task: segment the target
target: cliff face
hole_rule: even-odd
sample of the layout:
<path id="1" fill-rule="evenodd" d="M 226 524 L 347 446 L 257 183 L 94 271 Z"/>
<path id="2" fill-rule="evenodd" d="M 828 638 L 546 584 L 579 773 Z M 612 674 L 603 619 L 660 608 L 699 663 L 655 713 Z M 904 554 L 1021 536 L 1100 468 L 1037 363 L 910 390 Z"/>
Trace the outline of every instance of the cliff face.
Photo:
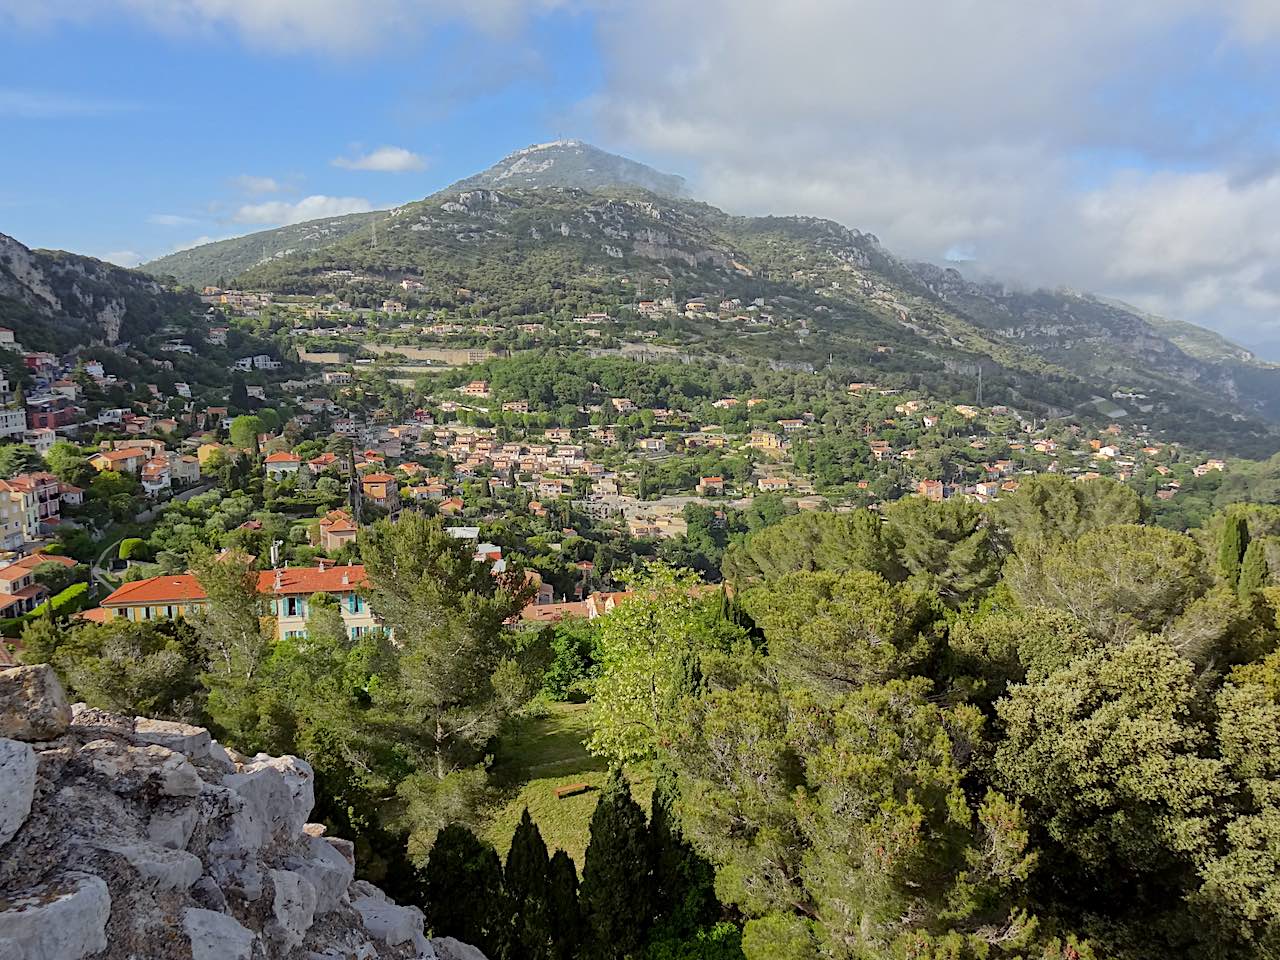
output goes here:
<path id="1" fill-rule="evenodd" d="M 323 826 L 306 822 L 313 805 L 313 772 L 307 763 L 294 757 L 243 757 L 223 748 L 202 728 L 143 718 L 126 718 L 68 703 L 51 667 L 41 666 L 0 670 L 0 960 L 155 959 L 173 960 L 371 960 L 375 959 L 484 960 L 480 952 L 450 939 L 428 940 L 420 910 L 396 904 L 372 884 L 354 880 L 354 850 L 348 841 L 325 836 Z"/>

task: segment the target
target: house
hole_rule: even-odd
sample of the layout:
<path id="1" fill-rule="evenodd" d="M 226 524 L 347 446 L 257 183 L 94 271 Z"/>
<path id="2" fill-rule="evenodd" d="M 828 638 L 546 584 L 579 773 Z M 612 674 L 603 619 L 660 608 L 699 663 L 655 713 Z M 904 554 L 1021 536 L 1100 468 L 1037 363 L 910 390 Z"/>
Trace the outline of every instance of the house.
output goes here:
<path id="1" fill-rule="evenodd" d="M 27 542 L 35 539 L 39 534 L 39 512 L 35 494 L 29 487 L 0 479 L 0 550 L 18 550 Z"/>
<path id="2" fill-rule="evenodd" d="M 37 453 L 44 455 L 51 449 L 57 439 L 57 435 L 54 430 L 47 428 L 39 428 L 25 431 L 23 435 L 23 442 L 35 449 Z"/>
<path id="3" fill-rule="evenodd" d="M 753 431 L 748 442 L 749 447 L 771 454 L 780 453 L 784 448 L 784 443 L 782 437 L 769 431 Z"/>
<path id="4" fill-rule="evenodd" d="M 399 511 L 400 503 L 397 479 L 390 474 L 378 472 L 365 475 L 361 480 L 361 489 L 363 497 L 371 503 L 391 513 Z"/>
<path id="5" fill-rule="evenodd" d="M 9 481 L 11 485 L 32 495 L 35 499 L 37 519 L 41 522 L 56 523 L 60 520 L 61 498 L 61 483 L 54 474 L 46 472 L 35 472 L 13 476 Z"/>
<path id="6" fill-rule="evenodd" d="M 696 489 L 700 495 L 709 496 L 715 496 L 722 495 L 725 491 L 725 486 L 724 479 L 719 476 L 701 477 Z"/>
<path id="7" fill-rule="evenodd" d="M 488 381 L 482 380 L 475 380 L 458 389 L 460 393 L 465 396 L 479 398 L 488 398 L 490 395 L 490 387 Z"/>
<path id="8" fill-rule="evenodd" d="M 342 464 L 339 457 L 334 452 L 326 452 L 315 457 L 307 461 L 307 467 L 314 474 L 319 474 L 331 468 L 340 468 Z"/>
<path id="9" fill-rule="evenodd" d="M 805 425 L 805 421 L 798 419 L 785 419 L 777 421 L 779 425 L 783 428 L 784 433 L 791 434 L 803 429 Z"/>
<path id="10" fill-rule="evenodd" d="M 2 408 L 0 412 L 0 437 L 22 437 L 28 429 L 27 416 L 25 410 L 18 408 Z"/>
<path id="11" fill-rule="evenodd" d="M 287 477 L 296 476 L 301 466 L 301 457 L 289 451 L 278 451 L 267 456 L 264 461 L 264 466 L 268 479 L 278 482 Z"/>
<path id="12" fill-rule="evenodd" d="M 83 506 L 84 489 L 67 483 L 60 483 L 60 501 L 62 505 L 74 507 Z"/>
<path id="13" fill-rule="evenodd" d="M 664 439 L 659 437 L 652 437 L 648 438 L 642 438 L 636 441 L 636 448 L 651 453 L 661 453 L 666 451 L 666 444 Z"/>
<path id="14" fill-rule="evenodd" d="M 305 636 L 308 601 L 315 593 L 326 593 L 337 599 L 344 624 L 350 636 L 357 637 L 378 628 L 378 623 L 359 590 L 367 584 L 365 569 L 362 565 L 332 566 L 321 564 L 315 567 L 296 567 L 263 571 L 258 574 L 257 591 L 267 599 L 269 614 L 276 617 L 276 639 L 297 639 Z M 193 574 L 184 574 L 150 578 L 125 584 L 102 601 L 107 619 L 118 618 L 139 621 L 180 618 L 207 601 L 207 595 Z"/>
<path id="15" fill-rule="evenodd" d="M 350 515 L 344 510 L 333 510 L 320 520 L 318 526 L 318 546 L 327 552 L 335 552 L 350 544 L 354 543 L 358 532 L 358 527 Z"/>
<path id="16" fill-rule="evenodd" d="M 504 402 L 501 408 L 503 412 L 511 412 L 525 414 L 530 413 L 530 406 L 527 400 L 514 401 Z"/>
<path id="17" fill-rule="evenodd" d="M 326 371 L 322 373 L 322 381 L 325 385 L 338 386 L 347 385 L 352 382 L 352 376 L 350 372 L 346 371 Z"/>
<path id="18" fill-rule="evenodd" d="M 142 447 L 127 447 L 122 449 L 116 449 L 99 452 L 89 458 L 89 463 L 99 471 L 112 471 L 137 475 L 141 473 L 143 467 L 152 456 L 151 451 Z"/>
<path id="19" fill-rule="evenodd" d="M 156 496 L 171 489 L 172 480 L 170 466 L 168 458 L 158 457 L 148 460 L 143 466 L 141 473 L 141 482 L 143 490 L 148 496 Z"/>
<path id="20" fill-rule="evenodd" d="M 938 480 L 922 480 L 917 485 L 916 491 L 918 495 L 930 500 L 937 501 L 941 501 L 945 499 L 946 491 L 944 484 Z"/>
<path id="21" fill-rule="evenodd" d="M 630 413 L 636 411 L 636 404 L 628 398 L 612 398 L 611 403 L 617 413 Z"/>
<path id="22" fill-rule="evenodd" d="M 27 401 L 27 427 L 32 430 L 44 428 L 55 430 L 75 423 L 77 418 L 77 409 L 74 403 L 64 396 L 52 396 Z"/>
<path id="23" fill-rule="evenodd" d="M 48 596 L 48 589 L 35 580 L 35 570 L 43 564 L 54 563 L 70 568 L 75 567 L 76 563 L 73 559 L 56 555 L 34 554 L 0 567 L 0 617 L 9 618 L 21 616 L 30 612 Z"/>
<path id="24" fill-rule="evenodd" d="M 201 478 L 200 464 L 197 457 L 189 454 L 185 455 L 171 454 L 170 461 L 171 480 L 175 483 L 186 485 L 197 483 Z"/>
<path id="25" fill-rule="evenodd" d="M 765 493 L 776 492 L 781 492 L 790 488 L 791 484 L 787 478 L 781 477 L 761 477 L 757 482 L 757 486 L 760 491 Z"/>

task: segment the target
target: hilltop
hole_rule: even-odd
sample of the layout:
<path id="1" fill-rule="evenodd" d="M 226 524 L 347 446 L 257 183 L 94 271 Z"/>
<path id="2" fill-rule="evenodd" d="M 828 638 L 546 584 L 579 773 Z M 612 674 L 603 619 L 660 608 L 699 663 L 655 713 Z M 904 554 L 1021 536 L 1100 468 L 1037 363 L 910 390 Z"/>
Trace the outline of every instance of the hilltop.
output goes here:
<path id="1" fill-rule="evenodd" d="M 510 190 L 550 187 L 569 187 L 588 190 L 634 187 L 665 197 L 686 196 L 685 180 L 677 175 L 663 173 L 636 161 L 605 151 L 579 140 L 567 139 L 532 145 L 512 153 L 484 171 L 455 183 L 440 193 L 451 194 L 482 188 Z"/>

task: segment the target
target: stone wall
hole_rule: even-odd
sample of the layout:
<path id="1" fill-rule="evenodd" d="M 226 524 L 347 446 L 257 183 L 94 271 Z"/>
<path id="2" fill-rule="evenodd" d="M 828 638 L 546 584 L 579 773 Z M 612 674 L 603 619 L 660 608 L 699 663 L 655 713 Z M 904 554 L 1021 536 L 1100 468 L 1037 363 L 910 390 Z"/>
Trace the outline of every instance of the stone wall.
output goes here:
<path id="1" fill-rule="evenodd" d="M 36 666 L 0 670 L 0 960 L 145 960 L 263 960 L 484 959 L 478 950 L 449 939 L 428 940 L 420 910 L 396 904 L 372 884 L 354 880 L 353 846 L 307 821 L 313 806 L 313 772 L 307 763 L 295 757 L 243 757 L 220 746 L 203 727 L 117 716 L 69 703 L 51 667 Z"/>

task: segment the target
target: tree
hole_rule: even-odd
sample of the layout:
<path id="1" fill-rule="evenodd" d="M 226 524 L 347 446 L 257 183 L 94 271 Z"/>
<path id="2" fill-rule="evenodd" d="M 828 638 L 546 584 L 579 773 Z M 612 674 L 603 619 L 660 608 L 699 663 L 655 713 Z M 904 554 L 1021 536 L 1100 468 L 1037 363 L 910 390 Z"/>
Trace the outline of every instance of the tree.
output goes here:
<path id="1" fill-rule="evenodd" d="M 44 456 L 49 470 L 57 476 L 60 481 L 83 488 L 89 486 L 96 472 L 79 448 L 65 441 L 57 441 Z"/>
<path id="2" fill-rule="evenodd" d="M 1025 548 L 1059 540 L 1073 540 L 1090 530 L 1109 525 L 1138 523 L 1142 518 L 1142 504 L 1137 492 L 1106 477 L 1077 481 L 1059 474 L 1038 474 L 1020 482 L 1017 492 L 997 500 L 995 513 L 1001 526 L 1013 540 Z"/>
<path id="3" fill-rule="evenodd" d="M 523 706 L 537 689 L 532 649 L 521 645 L 526 638 L 507 626 L 530 598 L 531 591 L 518 564 L 512 563 L 504 574 L 494 577 L 486 563 L 475 561 L 471 544 L 448 535 L 439 519 L 407 511 L 396 521 L 381 520 L 363 534 L 359 545 L 369 579 L 366 599 L 395 638 L 373 700 L 387 718 L 387 734 L 403 744 L 418 768 L 401 786 L 415 842 L 422 850 L 446 823 L 474 816 L 484 778 L 479 767 L 486 746 L 505 719 Z"/>
<path id="4" fill-rule="evenodd" d="M 36 451 L 28 445 L 20 443 L 13 443 L 0 446 L 0 478 L 9 479 L 20 474 L 40 470 L 45 466 L 44 461 Z"/>
<path id="5" fill-rule="evenodd" d="M 263 431 L 263 422 L 260 417 L 253 415 L 239 415 L 232 421 L 229 433 L 230 440 L 233 446 L 249 451 L 256 456 L 259 451 L 259 444 L 258 437 Z"/>
<path id="6" fill-rule="evenodd" d="M 1089 531 L 1076 540 L 1016 554 L 1005 566 L 1005 583 L 1024 610 L 1056 609 L 1070 614 L 1094 636 L 1106 642 L 1123 642 L 1141 631 L 1159 631 L 1182 614 L 1208 589 L 1209 581 L 1200 549 L 1189 537 L 1159 528 L 1120 524 Z"/>
<path id="7" fill-rule="evenodd" d="M 1270 583 L 1270 572 L 1266 554 L 1266 543 L 1262 539 L 1249 542 L 1244 554 L 1238 581 L 1238 592 L 1242 601 L 1247 601 Z"/>
<path id="8" fill-rule="evenodd" d="M 579 896 L 587 943 L 584 955 L 599 960 L 620 960 L 637 954 L 647 935 L 652 912 L 652 895 L 650 852 L 644 813 L 632 797 L 629 783 L 620 768 L 615 767 L 600 797 L 590 823 L 590 838 L 585 857 Z"/>
<path id="9" fill-rule="evenodd" d="M 992 531 L 981 510 L 970 501 L 956 500 L 936 502 L 919 497 L 908 497 L 891 504 L 886 511 L 889 533 L 897 550 L 899 562 L 921 586 L 933 589 L 950 604 L 957 605 L 981 593 L 994 584 L 999 572 L 999 564 L 992 540 Z"/>
<path id="10" fill-rule="evenodd" d="M 771 664 L 784 677 L 803 686 L 824 699 L 853 691 L 866 684 L 910 675 L 926 662 L 939 638 L 928 629 L 937 615 L 929 595 L 904 585 L 891 585 L 872 573 L 823 573 L 792 573 L 746 595 L 744 606 L 768 639 Z"/>
<path id="11" fill-rule="evenodd" d="M 505 866 L 504 883 L 514 922 L 511 944 L 516 955 L 526 960 L 551 960 L 555 955 L 557 917 L 552 911 L 552 896 L 549 858 L 546 846 L 526 807 L 514 835 Z"/>
<path id="12" fill-rule="evenodd" d="M 583 935 L 578 890 L 578 877 L 576 868 L 572 860 L 564 850 L 557 850 L 551 857 L 548 869 L 548 898 L 550 914 L 553 919 L 554 947 L 553 955 L 556 960 L 576 960 L 580 955 Z"/>
<path id="13" fill-rule="evenodd" d="M 1219 547 L 1219 571 L 1230 587 L 1234 588 L 1238 585 L 1242 562 L 1249 544 L 1249 532 L 1246 519 L 1241 514 L 1232 514 L 1227 517 L 1221 536 Z"/>
<path id="14" fill-rule="evenodd" d="M 423 873 L 421 905 L 432 933 L 438 937 L 451 937 L 480 949 L 487 957 L 500 959 L 506 956 L 510 910 L 503 886 L 502 867 L 496 852 L 492 846 L 479 840 L 467 827 L 460 824 L 450 824 L 440 831 L 433 844 Z"/>
<path id="15" fill-rule="evenodd" d="M 232 378 L 230 388 L 228 404 L 233 412 L 249 410 L 249 400 L 246 384 L 242 376 L 235 374 Z"/>
<path id="16" fill-rule="evenodd" d="M 206 549 L 194 555 L 192 568 L 207 600 L 187 616 L 198 638 L 207 666 L 203 680 L 209 691 L 208 708 L 211 720 L 237 748 L 249 751 L 262 745 L 260 725 L 271 704 L 262 697 L 261 672 L 275 635 L 275 623 L 257 589 L 258 575 L 244 554 L 216 556 Z"/>
<path id="17" fill-rule="evenodd" d="M 715 872 L 711 865 L 695 851 L 684 835 L 677 812 L 678 786 L 674 771 L 667 770 L 657 779 L 652 798 L 649 830 L 651 863 L 653 868 L 654 922 L 662 935 L 669 938 L 685 939 L 716 919 L 719 905 L 714 892 Z"/>
<path id="18" fill-rule="evenodd" d="M 654 563 L 642 573 L 624 579 L 634 595 L 611 612 L 601 625 L 597 643 L 598 675 L 591 704 L 593 732 L 587 744 L 592 753 L 623 763 L 654 756 L 664 733 L 664 727 L 682 697 L 692 692 L 691 672 L 696 666 L 696 624 L 698 605 L 692 594 L 697 582 L 690 574 Z"/>

